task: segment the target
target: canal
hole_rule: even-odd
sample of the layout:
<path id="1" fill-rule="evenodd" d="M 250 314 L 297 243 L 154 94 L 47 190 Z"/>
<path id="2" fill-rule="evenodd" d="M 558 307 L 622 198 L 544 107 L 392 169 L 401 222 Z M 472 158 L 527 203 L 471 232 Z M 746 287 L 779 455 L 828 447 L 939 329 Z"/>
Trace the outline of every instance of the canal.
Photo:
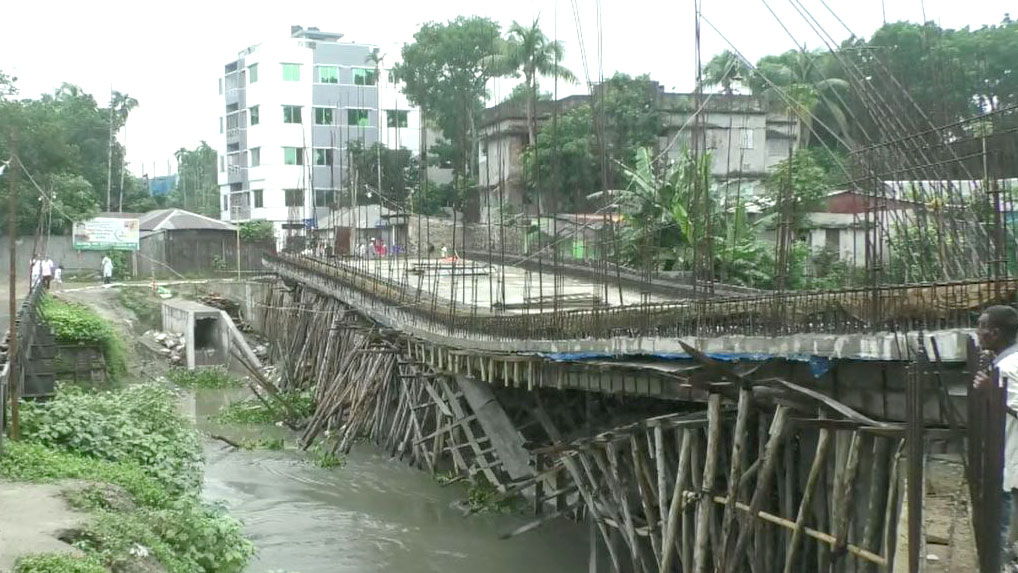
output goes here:
<path id="1" fill-rule="evenodd" d="M 507 572 L 567 572 L 587 570 L 588 534 L 585 526 L 561 519 L 513 539 L 499 540 L 499 536 L 529 522 L 530 516 L 480 513 L 464 518 L 465 487 L 461 484 L 441 486 L 427 473 L 390 459 L 367 444 L 357 445 L 340 468 L 322 468 L 305 461 L 306 455 L 295 449 L 293 435 L 283 428 L 224 427 L 208 421 L 226 402 L 242 398 L 245 391 L 200 390 L 194 395 L 194 417 L 202 430 L 238 438 L 286 438 L 286 448 L 280 451 L 235 449 L 215 440 L 206 443 L 205 496 L 223 503 L 230 514 L 244 522 L 247 534 L 257 546 L 258 554 L 248 571 L 302 573 L 327 572 Z"/>

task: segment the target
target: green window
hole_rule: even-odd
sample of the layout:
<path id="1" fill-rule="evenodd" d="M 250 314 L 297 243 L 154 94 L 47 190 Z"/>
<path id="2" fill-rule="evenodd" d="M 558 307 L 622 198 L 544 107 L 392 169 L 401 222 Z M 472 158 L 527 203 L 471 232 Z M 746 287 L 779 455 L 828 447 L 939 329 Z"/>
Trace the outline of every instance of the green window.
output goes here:
<path id="1" fill-rule="evenodd" d="M 319 83 L 335 84 L 339 83 L 339 68 L 335 66 L 316 66 L 317 76 L 316 81 Z"/>
<path id="2" fill-rule="evenodd" d="M 333 108 L 314 108 L 315 118 L 315 125 L 333 125 Z"/>
<path id="3" fill-rule="evenodd" d="M 327 148 L 316 148 L 314 151 L 314 165 L 321 166 L 325 166 L 332 165 L 332 156 L 331 149 Z"/>
<path id="4" fill-rule="evenodd" d="M 218 91 L 220 95 L 223 94 L 223 82 L 222 78 L 219 78 L 218 81 Z"/>
<path id="5" fill-rule="evenodd" d="M 290 207 L 304 207 L 304 193 L 302 189 L 285 189 L 285 206 Z"/>
<path id="6" fill-rule="evenodd" d="M 303 165 L 303 151 L 301 148 L 291 147 L 283 147 L 284 155 L 284 165 Z"/>
<path id="7" fill-rule="evenodd" d="M 286 63 L 282 63 L 283 79 L 285 81 L 300 81 L 300 64 Z"/>
<path id="8" fill-rule="evenodd" d="M 250 84 L 256 83 L 258 80 L 258 64 L 253 64 L 248 67 L 248 80 Z"/>
<path id="9" fill-rule="evenodd" d="M 254 147 L 249 150 L 250 158 L 250 167 L 256 167 L 260 166 L 260 147 Z"/>
<path id="10" fill-rule="evenodd" d="M 256 208 L 263 208 L 263 190 L 253 190 L 253 206 Z"/>
<path id="11" fill-rule="evenodd" d="M 255 105 L 250 107 L 249 111 L 250 125 L 254 126 L 259 124 L 260 119 L 259 114 L 259 106 Z"/>
<path id="12" fill-rule="evenodd" d="M 392 128 L 408 128 L 408 111 L 404 110 L 387 110 L 386 113 L 387 123 L 387 127 Z"/>
<path id="13" fill-rule="evenodd" d="M 364 68 L 354 68 L 353 71 L 355 85 L 370 86 L 376 85 L 377 81 L 375 70 Z"/>
<path id="14" fill-rule="evenodd" d="M 369 110 L 365 109 L 357 109 L 351 108 L 347 110 L 347 121 L 348 125 L 357 126 L 369 126 Z"/>
<path id="15" fill-rule="evenodd" d="M 301 115 L 301 106 L 296 106 L 284 105 L 283 107 L 284 123 L 298 124 L 302 122 Z"/>

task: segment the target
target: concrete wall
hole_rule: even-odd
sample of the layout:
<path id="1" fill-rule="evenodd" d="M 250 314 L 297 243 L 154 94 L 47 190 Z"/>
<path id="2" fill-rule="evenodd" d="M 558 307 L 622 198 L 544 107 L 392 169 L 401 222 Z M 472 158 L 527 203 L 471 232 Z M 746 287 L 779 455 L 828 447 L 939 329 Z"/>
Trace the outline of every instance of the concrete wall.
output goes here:
<path id="1" fill-rule="evenodd" d="M 282 284 L 273 279 L 268 280 L 252 281 L 245 280 L 241 281 L 216 281 L 215 283 L 206 285 L 207 289 L 233 301 L 240 305 L 242 318 L 249 323 L 256 332 L 266 332 L 265 315 L 266 305 L 273 288 L 283 288 Z"/>
<path id="2" fill-rule="evenodd" d="M 184 334 L 186 342 L 185 363 L 189 370 L 199 366 L 221 365 L 225 363 L 229 350 L 229 327 L 223 323 L 219 310 L 187 300 L 173 299 L 164 302 L 162 306 L 162 319 L 164 331 Z M 209 328 L 208 332 L 200 333 L 200 328 Z M 204 338 L 204 345 L 198 346 Z M 210 322 L 212 326 L 202 326 Z"/>
<path id="3" fill-rule="evenodd" d="M 45 251 L 53 260 L 56 265 L 64 265 L 66 274 L 75 273 L 85 270 L 92 271 L 98 274 L 103 253 L 99 251 L 77 251 L 73 249 L 72 236 L 51 236 Z M 36 248 L 34 236 L 23 236 L 16 239 L 16 263 L 18 276 L 27 277 L 30 270 L 30 261 L 35 247 L 41 255 L 44 250 L 41 243 Z M 0 239 L 0 272 L 6 276 L 9 270 L 9 239 L 5 236 Z"/>

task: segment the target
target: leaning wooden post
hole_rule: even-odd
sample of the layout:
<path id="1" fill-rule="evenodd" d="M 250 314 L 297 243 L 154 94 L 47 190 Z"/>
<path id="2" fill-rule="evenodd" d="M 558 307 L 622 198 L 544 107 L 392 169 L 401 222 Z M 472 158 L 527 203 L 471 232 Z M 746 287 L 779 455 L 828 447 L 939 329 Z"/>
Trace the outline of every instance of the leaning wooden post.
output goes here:
<path id="1" fill-rule="evenodd" d="M 664 526 L 664 540 L 662 546 L 662 558 L 660 568 L 662 572 L 671 571 L 676 549 L 676 534 L 679 528 L 678 521 L 682 512 L 682 496 L 690 462 L 691 440 L 691 430 L 682 430 L 682 436 L 679 459 L 675 483 L 666 522 Z M 690 564 L 683 559 L 683 570 L 688 570 Z M 688 537 L 688 532 L 684 531 L 684 538 Z"/>
<path id="2" fill-rule="evenodd" d="M 733 442 L 728 480 L 728 490 L 721 532 L 722 550 L 717 557 L 717 566 L 720 571 L 725 569 L 725 557 L 730 545 L 730 537 L 732 522 L 734 518 L 739 487 L 742 471 L 742 453 L 747 437 L 747 425 L 752 397 L 752 390 L 744 383 L 739 391 L 736 422 L 732 442 Z"/>
<path id="3" fill-rule="evenodd" d="M 816 487 L 826 460 L 826 455 L 830 441 L 830 431 L 823 427 L 819 434 L 816 450 L 805 487 L 802 500 L 799 507 L 794 529 L 786 551 L 783 573 L 791 573 L 797 559 L 799 546 L 802 538 L 805 519 L 813 500 L 813 494 Z"/>
<path id="4" fill-rule="evenodd" d="M 722 396 L 713 392 L 708 399 L 708 428 L 706 458 L 697 512 L 697 519 L 694 552 L 694 573 L 705 573 L 707 569 L 707 548 L 709 541 L 709 529 L 712 506 L 713 485 L 717 463 L 721 425 L 720 401 Z"/>
<path id="5" fill-rule="evenodd" d="M 787 406 L 778 406 L 771 424 L 770 435 L 763 456 L 762 464 L 757 477 L 756 488 L 752 497 L 748 513 L 751 519 L 756 519 L 764 500 L 769 494 L 778 452 L 782 441 L 786 425 L 788 410 Z M 726 572 L 734 571 L 735 564 L 739 562 L 740 557 L 745 550 L 749 539 L 750 528 L 741 528 L 734 550 L 726 561 Z"/>

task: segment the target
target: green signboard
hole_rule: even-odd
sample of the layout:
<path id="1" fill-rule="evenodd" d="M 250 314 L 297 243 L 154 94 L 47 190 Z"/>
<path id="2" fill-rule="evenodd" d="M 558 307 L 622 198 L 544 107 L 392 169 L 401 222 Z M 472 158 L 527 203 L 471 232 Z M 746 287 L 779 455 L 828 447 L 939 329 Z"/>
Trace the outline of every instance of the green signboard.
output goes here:
<path id="1" fill-rule="evenodd" d="M 73 247 L 78 250 L 122 250 L 135 251 L 139 250 L 140 228 L 139 219 L 119 218 L 105 218 L 101 217 L 73 224 Z"/>

